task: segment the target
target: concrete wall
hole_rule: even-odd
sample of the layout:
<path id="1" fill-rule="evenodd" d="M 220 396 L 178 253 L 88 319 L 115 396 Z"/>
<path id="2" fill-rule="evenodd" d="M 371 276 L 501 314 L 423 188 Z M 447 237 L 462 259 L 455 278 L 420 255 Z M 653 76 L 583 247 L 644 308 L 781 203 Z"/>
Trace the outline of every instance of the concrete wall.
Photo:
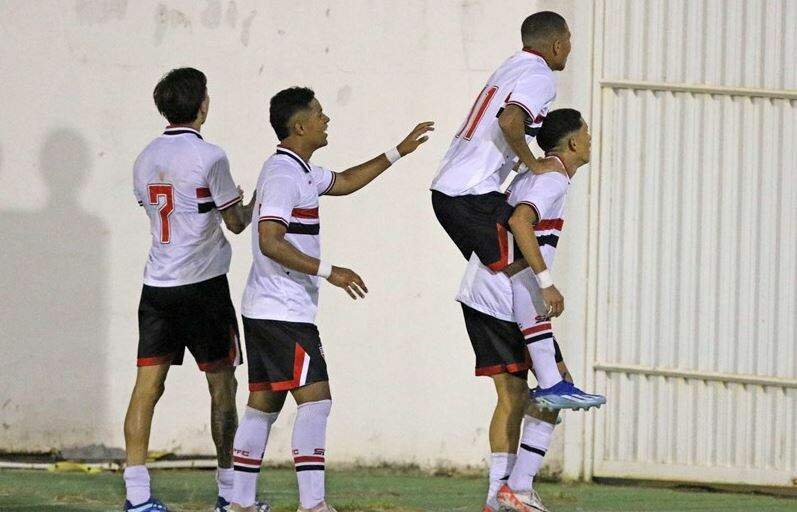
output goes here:
<path id="1" fill-rule="evenodd" d="M 158 78 L 170 68 L 189 65 L 207 72 L 212 109 L 203 134 L 227 150 L 235 177 L 250 194 L 262 163 L 277 142 L 267 122 L 267 99 L 283 86 L 311 85 L 331 118 L 330 144 L 313 159 L 338 171 L 374 156 L 398 142 L 417 121 L 435 119 L 438 129 L 429 143 L 356 196 L 323 199 L 325 259 L 361 272 L 372 293 L 355 304 L 340 290 L 324 285 L 318 322 L 329 363 L 335 401 L 329 434 L 330 462 L 478 465 L 488 453 L 487 427 L 494 401 L 490 380 L 473 378 L 473 359 L 457 303 L 452 300 L 465 264 L 434 220 L 427 189 L 441 156 L 492 69 L 520 46 L 519 24 L 526 15 L 543 8 L 555 8 L 567 16 L 574 34 L 570 66 L 560 77 L 558 105 L 590 110 L 591 20 L 587 2 L 445 1 L 315 1 L 311 2 L 78 0 L 67 2 L 10 0 L 0 4 L 0 72 L 5 100 L 0 127 L 0 230 L 2 243 L 0 334 L 0 449 L 29 451 L 100 443 L 122 447 L 122 422 L 135 375 L 136 311 L 149 240 L 146 218 L 131 194 L 131 165 L 138 152 L 165 124 L 152 104 L 151 91 Z M 570 311 L 556 326 L 577 378 L 584 363 L 587 200 L 588 180 L 579 174 L 572 189 L 567 224 L 556 271 Z M 188 453 L 211 453 L 206 384 L 190 358 L 185 366 L 173 368 L 156 415 L 151 447 Z M 237 307 L 250 263 L 248 233 L 231 238 L 234 250 L 230 281 Z M 287 460 L 294 405 L 288 405 L 275 428 L 267 457 Z M 246 399 L 246 371 L 239 370 L 241 407 Z M 560 439 L 551 461 L 561 465 Z"/>

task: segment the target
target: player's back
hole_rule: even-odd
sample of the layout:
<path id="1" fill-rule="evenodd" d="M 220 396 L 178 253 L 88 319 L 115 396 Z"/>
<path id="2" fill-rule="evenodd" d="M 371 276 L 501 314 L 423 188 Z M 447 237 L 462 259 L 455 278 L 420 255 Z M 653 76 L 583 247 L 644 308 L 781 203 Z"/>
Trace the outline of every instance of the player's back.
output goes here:
<path id="1" fill-rule="evenodd" d="M 543 58 L 526 50 L 512 54 L 490 77 L 452 141 L 448 150 L 441 163 L 431 188 L 451 196 L 488 193 L 500 190 L 500 186 L 515 163 L 516 156 L 507 142 L 499 125 L 498 118 L 505 107 L 509 104 L 517 105 L 528 114 L 526 129 L 527 143 L 535 136 L 555 96 L 555 82 L 552 72 Z"/>
<path id="2" fill-rule="evenodd" d="M 204 141 L 198 132 L 186 128 L 170 129 L 150 143 L 139 156 L 134 166 L 134 191 L 140 205 L 144 207 L 150 219 L 152 243 L 144 274 L 144 283 L 151 286 L 176 286 L 195 283 L 228 273 L 231 255 L 231 249 L 220 227 L 221 216 L 218 211 L 235 203 L 241 199 L 229 173 L 229 164 L 222 149 Z"/>

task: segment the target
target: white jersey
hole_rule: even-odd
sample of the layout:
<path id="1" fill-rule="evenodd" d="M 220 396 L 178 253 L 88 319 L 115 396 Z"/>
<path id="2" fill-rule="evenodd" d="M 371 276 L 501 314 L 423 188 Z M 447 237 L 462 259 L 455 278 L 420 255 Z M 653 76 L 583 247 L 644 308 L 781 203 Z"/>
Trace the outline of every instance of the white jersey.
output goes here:
<path id="1" fill-rule="evenodd" d="M 467 265 L 465 274 L 462 278 L 456 300 L 476 310 L 493 317 L 510 322 L 514 321 L 513 312 L 513 301 L 512 288 L 509 278 L 501 272 L 496 272 L 483 265 L 476 254 L 472 253 Z"/>
<path id="2" fill-rule="evenodd" d="M 564 223 L 564 211 L 567 192 L 571 181 L 566 175 L 559 172 L 550 172 L 538 175 L 529 172 L 517 175 L 506 190 L 508 204 L 514 208 L 519 204 L 527 204 L 533 208 L 539 221 L 533 227 L 544 260 L 547 268 L 551 269 L 553 265 L 555 252 Z"/>
<path id="3" fill-rule="evenodd" d="M 526 138 L 528 144 L 537 133 L 556 96 L 554 75 L 544 59 L 531 51 L 524 50 L 516 53 L 504 62 L 491 76 L 455 137 L 441 163 L 431 188 L 450 196 L 481 194 L 498 191 L 517 160 L 517 156 L 507 142 L 498 122 L 498 117 L 505 106 L 511 104 L 519 106 L 527 113 Z"/>
<path id="4" fill-rule="evenodd" d="M 279 146 L 277 152 L 265 161 L 258 180 L 257 191 L 258 204 L 253 213 L 252 225 L 256 226 L 263 221 L 276 221 L 284 224 L 288 230 L 284 238 L 301 252 L 309 256 L 320 258 L 320 235 L 319 196 L 329 192 L 335 183 L 335 172 L 307 163 L 295 153 Z M 287 268 L 264 255 L 260 250 L 258 229 L 252 229 L 252 244 L 253 260 L 244 293 L 241 313 L 248 318 L 314 323 L 318 304 L 319 277 L 302 273 Z"/>
<path id="5" fill-rule="evenodd" d="M 133 173 L 134 193 L 140 205 L 144 207 L 150 219 L 152 244 L 144 272 L 144 285 L 166 287 L 185 285 L 203 281 L 228 273 L 232 251 L 220 227 L 221 217 L 219 211 L 234 205 L 242 199 L 231 176 L 227 157 L 222 149 L 203 140 L 200 133 L 188 127 L 169 128 L 145 148 L 135 162 Z"/>
<path id="6" fill-rule="evenodd" d="M 544 260 L 548 269 L 553 267 L 555 252 L 564 222 L 564 209 L 566 197 L 570 182 L 568 177 L 558 171 L 543 174 L 523 173 L 515 178 L 507 190 L 509 204 L 514 207 L 520 204 L 529 204 L 535 211 L 539 220 L 533 228 Z M 499 319 L 518 322 L 523 328 L 528 318 L 516 319 L 513 313 L 513 289 L 509 279 L 502 272 L 495 272 L 483 265 L 474 253 L 470 259 L 456 299 L 472 308 Z M 514 278 L 530 280 L 528 289 L 533 296 L 538 289 L 531 272 L 525 271 Z M 527 303 L 539 302 L 540 297 L 523 298 Z M 531 305 L 523 309 L 531 309 Z M 534 314 L 532 320 L 538 315 Z"/>

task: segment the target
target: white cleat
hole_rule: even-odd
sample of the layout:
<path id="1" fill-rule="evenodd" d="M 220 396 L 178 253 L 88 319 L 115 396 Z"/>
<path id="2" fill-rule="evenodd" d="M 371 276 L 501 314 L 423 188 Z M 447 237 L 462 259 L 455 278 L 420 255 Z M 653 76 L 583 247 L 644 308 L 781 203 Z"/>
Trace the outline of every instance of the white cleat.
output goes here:
<path id="1" fill-rule="evenodd" d="M 534 489 L 526 492 L 514 491 L 509 488 L 505 483 L 499 490 L 497 494 L 497 501 L 501 506 L 498 512 L 550 512 L 544 505 L 541 499 Z"/>
<path id="2" fill-rule="evenodd" d="M 234 504 L 230 504 L 227 509 L 221 509 L 222 511 L 237 512 L 271 512 L 271 507 L 269 503 L 265 502 L 255 502 L 255 504 L 249 507 L 242 507 L 238 505 Z"/>
<path id="3" fill-rule="evenodd" d="M 338 512 L 334 508 L 330 506 L 324 501 L 323 501 L 311 509 L 307 509 L 300 506 L 297 510 L 297 512 Z"/>

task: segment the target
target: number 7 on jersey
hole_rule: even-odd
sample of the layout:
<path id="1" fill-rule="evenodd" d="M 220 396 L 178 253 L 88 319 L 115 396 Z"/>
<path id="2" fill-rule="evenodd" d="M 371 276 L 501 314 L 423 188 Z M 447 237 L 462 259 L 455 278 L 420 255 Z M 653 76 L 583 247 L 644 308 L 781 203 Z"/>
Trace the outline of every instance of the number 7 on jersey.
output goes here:
<path id="1" fill-rule="evenodd" d="M 162 204 L 158 210 L 161 222 L 161 243 L 166 244 L 170 243 L 170 232 L 169 217 L 174 210 L 173 189 L 172 184 L 152 184 L 148 185 L 149 201 L 150 205 L 157 205 Z M 161 203 L 161 196 L 165 200 Z"/>

